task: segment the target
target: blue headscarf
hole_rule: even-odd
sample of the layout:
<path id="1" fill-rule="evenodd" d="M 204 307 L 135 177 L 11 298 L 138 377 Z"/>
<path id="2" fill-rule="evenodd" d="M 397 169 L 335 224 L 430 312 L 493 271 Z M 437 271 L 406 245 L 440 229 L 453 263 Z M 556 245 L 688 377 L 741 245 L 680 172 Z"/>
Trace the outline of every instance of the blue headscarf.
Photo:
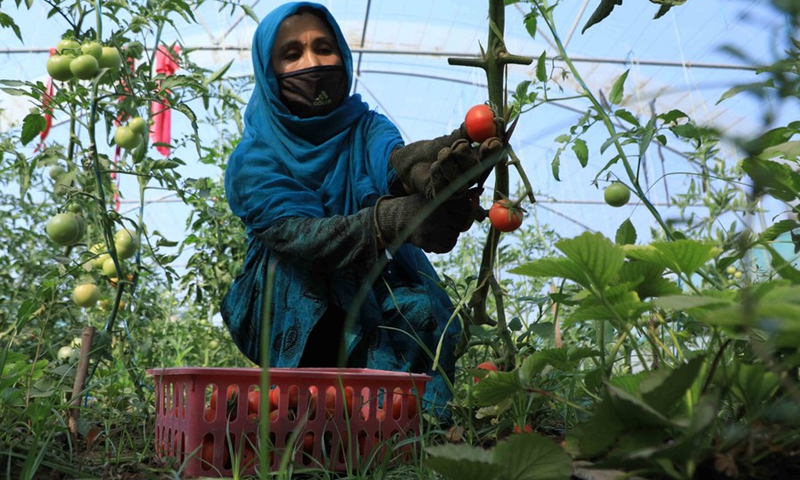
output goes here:
<path id="1" fill-rule="evenodd" d="M 337 41 L 349 84 L 353 81 L 352 54 L 337 23 L 323 5 L 307 2 L 284 4 L 272 11 L 259 25 L 254 36 L 252 51 L 255 80 L 255 88 L 245 111 L 245 127 L 242 139 L 231 156 L 226 170 L 225 185 L 231 210 L 253 231 L 260 233 L 284 217 L 305 217 L 318 218 L 336 214 L 347 215 L 356 213 L 368 198 L 383 194 L 388 181 L 387 159 L 390 152 L 402 142 L 399 132 L 386 118 L 370 110 L 358 94 L 348 96 L 339 107 L 326 116 L 302 119 L 292 114 L 282 102 L 277 79 L 270 60 L 273 47 L 281 22 L 303 7 L 310 7 L 322 13 Z"/>

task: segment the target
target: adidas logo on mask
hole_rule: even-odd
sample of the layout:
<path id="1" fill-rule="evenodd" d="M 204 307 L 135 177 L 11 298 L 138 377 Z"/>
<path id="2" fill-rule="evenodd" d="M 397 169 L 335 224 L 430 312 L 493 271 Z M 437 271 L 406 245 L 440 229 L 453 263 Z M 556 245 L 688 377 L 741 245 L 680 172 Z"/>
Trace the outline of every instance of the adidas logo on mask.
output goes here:
<path id="1" fill-rule="evenodd" d="M 323 91 L 314 99 L 313 104 L 313 106 L 322 106 L 331 104 L 332 101 L 328 95 L 327 92 Z"/>

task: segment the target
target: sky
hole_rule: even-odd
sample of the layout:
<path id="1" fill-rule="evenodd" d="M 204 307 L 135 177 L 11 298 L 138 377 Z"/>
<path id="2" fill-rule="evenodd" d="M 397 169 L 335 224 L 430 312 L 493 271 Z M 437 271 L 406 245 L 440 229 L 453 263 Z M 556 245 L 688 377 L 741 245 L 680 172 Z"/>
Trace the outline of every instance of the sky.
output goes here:
<path id="1" fill-rule="evenodd" d="M 735 84 L 758 81 L 756 74 L 721 47 L 729 44 L 761 62 L 769 63 L 781 46 L 775 44 L 776 34 L 786 27 L 786 21 L 768 7 L 768 2 L 753 0 L 691 0 L 658 20 L 651 19 L 659 7 L 648 2 L 630 1 L 616 8 L 606 20 L 581 34 L 581 30 L 598 1 L 566 0 L 555 9 L 557 32 L 593 93 L 608 92 L 616 79 L 630 69 L 622 107 L 648 118 L 652 102 L 659 113 L 678 107 L 699 122 L 714 124 L 733 135 L 746 135 L 759 130 L 762 106 L 743 94 L 716 106 L 721 94 Z M 396 123 L 407 142 L 439 136 L 458 126 L 471 106 L 486 101 L 485 76 L 476 69 L 448 65 L 446 54 L 476 55 L 488 37 L 487 0 L 359 1 L 323 0 L 339 22 L 350 45 L 357 52 L 353 62 L 360 65 L 356 91 L 371 105 Z M 600 148 L 608 133 L 596 126 L 586 137 L 590 148 L 590 164 L 584 169 L 569 151 L 561 158 L 562 181 L 555 181 L 549 167 L 558 146 L 554 139 L 569 129 L 589 105 L 584 99 L 545 105 L 523 115 L 511 143 L 535 189 L 538 204 L 523 206 L 565 238 L 589 229 L 613 238 L 616 228 L 628 218 L 645 239 L 654 223 L 644 208 L 634 203 L 622 208 L 612 208 L 602 203 L 602 189 L 592 185 L 596 172 L 610 160 L 609 151 L 601 155 Z M 249 48 L 257 22 L 208 3 L 196 14 L 200 23 L 165 32 L 165 41 L 180 40 L 185 47 L 224 46 L 223 51 L 193 53 L 193 60 L 213 70 L 233 58 L 232 74 L 252 73 Z M 46 20 L 46 5 L 35 1 L 31 10 L 7 11 L 22 28 L 25 43 L 20 43 L 9 29 L 0 30 L 1 77 L 45 81 L 46 53 L 15 53 L 21 49 L 45 50 L 56 43 L 67 25 L 54 17 Z M 651 151 L 644 170 L 651 200 L 668 214 L 669 196 L 684 189 L 691 176 L 675 174 L 693 171 L 679 155 L 667 153 L 663 162 Z M 541 28 L 534 39 L 526 32 L 522 19 L 531 6 L 522 3 L 506 7 L 506 42 L 509 52 L 536 58 L 546 51 L 549 59 L 554 53 L 551 33 Z M 168 198 L 162 203 L 149 203 L 145 209 L 145 220 L 151 230 L 158 230 L 173 239 L 182 239 L 188 209 Z M 30 108 L 16 99 L 0 93 L 0 129 L 7 129 Z M 189 164 L 180 171 L 188 177 L 207 176 L 218 179 L 220 172 L 192 161 L 193 149 L 174 153 Z M 121 211 L 136 209 L 136 181 L 124 178 L 120 187 L 127 198 Z M 534 76 L 532 67 L 514 67 L 509 70 L 509 89 Z M 255 0 L 253 9 L 260 19 L 282 2 Z M 180 114 L 173 114 L 173 133 L 188 132 L 190 124 Z M 575 92 L 576 84 L 570 79 L 558 82 L 567 97 Z M 798 107 L 792 103 L 783 112 L 784 118 L 797 118 Z M 727 147 L 722 151 L 731 162 L 739 160 L 735 151 Z M 54 128 L 51 137 L 65 136 L 65 127 Z M 164 192 L 151 191 L 149 201 L 164 198 Z M 625 176 L 619 164 L 611 169 L 613 175 Z M 679 152 L 687 147 L 675 143 Z"/>

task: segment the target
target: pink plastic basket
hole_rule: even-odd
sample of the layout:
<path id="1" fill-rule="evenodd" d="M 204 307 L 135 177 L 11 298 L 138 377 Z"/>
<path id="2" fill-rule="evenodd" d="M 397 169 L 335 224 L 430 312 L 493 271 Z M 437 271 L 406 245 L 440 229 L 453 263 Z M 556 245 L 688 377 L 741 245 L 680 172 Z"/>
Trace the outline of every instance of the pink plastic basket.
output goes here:
<path id="1" fill-rule="evenodd" d="M 270 468 L 275 470 L 285 455 L 290 455 L 297 466 L 343 471 L 349 465 L 355 468 L 369 461 L 380 461 L 391 452 L 387 445 L 398 440 L 419 435 L 419 402 L 431 377 L 427 375 L 364 369 L 286 369 L 270 368 L 269 414 Z M 259 439 L 258 432 L 261 369 L 188 367 L 147 370 L 154 377 L 156 410 L 155 437 L 157 455 L 163 459 L 172 458 L 178 461 L 185 476 L 230 476 L 234 461 L 238 459 L 242 475 L 253 474 L 258 464 Z M 226 402 L 219 392 L 226 392 Z"/>

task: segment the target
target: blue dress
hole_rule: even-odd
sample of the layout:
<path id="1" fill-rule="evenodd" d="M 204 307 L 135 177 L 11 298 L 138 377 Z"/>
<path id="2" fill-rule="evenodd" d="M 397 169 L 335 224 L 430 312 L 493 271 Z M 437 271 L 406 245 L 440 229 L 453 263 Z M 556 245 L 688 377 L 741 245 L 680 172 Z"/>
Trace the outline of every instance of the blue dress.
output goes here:
<path id="1" fill-rule="evenodd" d="M 246 109 L 243 137 L 228 161 L 224 184 L 231 209 L 244 223 L 249 241 L 242 273 L 235 279 L 221 306 L 222 317 L 238 347 L 252 362 L 261 363 L 261 327 L 269 322 L 269 365 L 273 367 L 299 367 L 303 358 L 314 354 L 306 349 L 310 336 L 320 322 L 328 322 L 332 312 L 342 312 L 354 319 L 347 327 L 342 340 L 347 366 L 430 374 L 433 378 L 426 388 L 424 403 L 429 412 L 446 421 L 449 417 L 446 403 L 451 399 L 455 365 L 454 350 L 463 327 L 446 292 L 441 288 L 438 276 L 422 250 L 408 243 L 391 252 L 388 262 L 378 248 L 373 219 L 374 204 L 381 195 L 400 194 L 388 154 L 403 144 L 397 128 L 384 116 L 370 109 L 359 95 L 349 95 L 338 108 L 326 116 L 301 119 L 291 114 L 279 99 L 279 88 L 269 57 L 280 23 L 303 5 L 322 11 L 337 39 L 349 81 L 352 85 L 352 56 L 338 25 L 324 6 L 306 2 L 284 4 L 270 13 L 259 25 L 252 44 L 255 87 Z M 265 303 L 268 271 L 273 275 L 272 301 Z M 433 355 L 439 351 L 437 369 L 433 370 Z M 266 304 L 271 307 L 266 319 L 263 313 Z"/>

